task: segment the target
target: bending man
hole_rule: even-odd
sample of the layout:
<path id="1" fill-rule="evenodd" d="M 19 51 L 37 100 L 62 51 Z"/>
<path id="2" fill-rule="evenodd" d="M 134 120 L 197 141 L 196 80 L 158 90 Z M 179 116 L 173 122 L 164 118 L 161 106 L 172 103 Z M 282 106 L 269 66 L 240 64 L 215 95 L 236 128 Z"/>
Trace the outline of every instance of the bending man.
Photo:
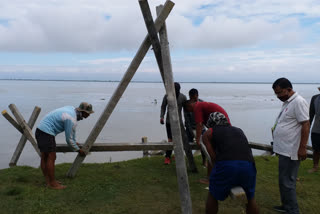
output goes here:
<path id="1" fill-rule="evenodd" d="M 218 211 L 218 200 L 223 201 L 226 199 L 233 187 L 239 186 L 243 188 L 246 194 L 248 202 L 247 207 L 247 213 L 254 214 L 259 213 L 254 197 L 256 180 L 256 170 L 253 156 L 246 137 L 241 129 L 230 125 L 228 120 L 223 113 L 215 112 L 211 114 L 207 124 L 210 128 L 203 134 L 203 140 L 214 166 L 210 176 L 209 191 L 206 206 L 206 214 L 216 214 Z"/>
<path id="2" fill-rule="evenodd" d="M 56 151 L 56 147 L 55 136 L 61 132 L 65 131 L 65 135 L 67 144 L 72 148 L 72 150 L 77 152 L 83 156 L 85 155 L 84 151 L 80 148 L 76 140 L 76 129 L 77 121 L 81 120 L 90 116 L 90 114 L 95 112 L 92 109 L 92 105 L 85 102 L 82 102 L 78 108 L 71 106 L 66 106 L 55 110 L 47 114 L 38 126 L 35 133 L 37 141 L 41 154 L 41 168 L 44 176 L 46 180 L 47 186 L 53 189 L 63 189 L 67 186 L 62 185 L 55 180 L 55 174 L 54 176 L 55 169 Z"/>

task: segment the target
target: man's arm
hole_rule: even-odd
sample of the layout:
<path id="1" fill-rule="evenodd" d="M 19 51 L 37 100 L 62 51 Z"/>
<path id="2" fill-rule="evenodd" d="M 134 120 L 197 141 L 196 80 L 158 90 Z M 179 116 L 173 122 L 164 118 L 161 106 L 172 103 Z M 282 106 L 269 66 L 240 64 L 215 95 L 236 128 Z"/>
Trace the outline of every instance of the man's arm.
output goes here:
<path id="1" fill-rule="evenodd" d="M 314 104 L 315 96 L 313 96 L 311 100 L 310 106 L 309 109 L 309 118 L 310 126 L 311 126 L 315 113 L 315 108 Z"/>
<path id="2" fill-rule="evenodd" d="M 199 123 L 197 123 L 196 126 L 196 141 L 197 145 L 200 145 L 200 139 L 203 127 L 203 123 L 201 122 Z"/>
<path id="3" fill-rule="evenodd" d="M 160 123 L 163 124 L 164 124 L 164 116 L 166 111 L 167 105 L 167 96 L 166 94 L 163 98 L 163 100 L 161 106 L 160 119 Z"/>
<path id="4" fill-rule="evenodd" d="M 206 147 L 207 151 L 210 156 L 212 163 L 213 164 L 214 164 L 215 158 L 215 152 L 211 144 L 212 136 L 212 129 L 208 129 L 203 135 L 202 137 L 203 143 Z"/>
<path id="5" fill-rule="evenodd" d="M 300 144 L 298 152 L 298 159 L 301 160 L 305 160 L 307 156 L 307 152 L 306 148 L 308 141 L 309 133 L 310 129 L 310 125 L 309 121 L 305 121 L 301 122 L 302 127 L 301 130 L 301 137 Z"/>

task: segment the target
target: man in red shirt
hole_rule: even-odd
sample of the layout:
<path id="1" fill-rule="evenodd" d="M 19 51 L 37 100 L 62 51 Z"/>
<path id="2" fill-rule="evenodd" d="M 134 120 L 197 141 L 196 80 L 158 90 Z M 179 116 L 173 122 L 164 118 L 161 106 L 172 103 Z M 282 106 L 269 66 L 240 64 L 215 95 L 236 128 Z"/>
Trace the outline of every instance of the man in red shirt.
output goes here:
<path id="1" fill-rule="evenodd" d="M 196 142 L 199 146 L 200 145 L 200 141 L 201 133 L 203 129 L 203 125 L 208 121 L 209 117 L 210 114 L 214 112 L 219 112 L 223 114 L 227 118 L 229 123 L 231 124 L 227 113 L 222 107 L 217 104 L 209 102 L 193 102 L 190 100 L 188 100 L 185 105 L 187 111 L 195 113 L 194 114 L 196 125 Z"/>

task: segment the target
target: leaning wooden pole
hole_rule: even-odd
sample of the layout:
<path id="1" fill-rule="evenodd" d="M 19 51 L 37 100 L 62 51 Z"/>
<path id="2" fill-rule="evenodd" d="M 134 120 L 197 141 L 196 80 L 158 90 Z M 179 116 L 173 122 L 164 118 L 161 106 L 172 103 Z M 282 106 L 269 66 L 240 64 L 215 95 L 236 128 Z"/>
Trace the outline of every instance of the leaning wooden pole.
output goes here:
<path id="1" fill-rule="evenodd" d="M 87 154 L 88 152 L 108 120 L 114 109 L 124 92 L 131 80 L 142 61 L 151 46 L 151 42 L 148 34 L 144 40 L 139 49 L 128 68 L 124 76 L 120 82 L 116 90 L 107 105 L 99 119 L 89 135 L 83 147 L 84 150 Z M 167 0 L 165 4 L 163 9 L 155 22 L 156 29 L 159 31 L 172 9 L 174 5 L 173 1 Z M 73 164 L 67 173 L 67 177 L 74 177 L 81 164 L 86 157 L 78 155 L 77 156 Z"/>
<path id="2" fill-rule="evenodd" d="M 163 65 L 161 53 L 161 49 L 160 42 L 158 36 L 158 31 L 157 31 L 155 26 L 153 20 L 149 5 L 147 0 L 139 0 L 139 3 L 148 32 L 149 36 L 156 59 L 160 72 L 163 82 L 164 84 L 165 82 L 164 78 Z"/>
<path id="3" fill-rule="evenodd" d="M 26 143 L 27 139 L 24 135 L 22 135 L 17 146 L 15 151 L 13 155 L 9 164 L 10 167 L 12 167 L 16 166 L 18 160 Z M 36 106 L 33 111 L 29 119 L 28 123 L 27 123 L 30 128 L 31 129 L 32 129 L 40 113 L 41 110 L 42 109 L 37 106 Z"/>
<path id="4" fill-rule="evenodd" d="M 14 104 L 10 104 L 9 107 L 16 119 L 18 123 L 21 127 L 23 131 L 23 133 L 26 137 L 31 143 L 35 150 L 39 156 L 40 157 L 41 157 L 41 153 L 37 145 L 36 139 L 35 138 L 32 132 L 32 131 L 17 108 Z"/>
<path id="5" fill-rule="evenodd" d="M 192 214 L 192 204 L 190 194 L 188 179 L 184 155 L 182 134 L 181 131 L 180 122 L 177 103 L 176 100 L 175 90 L 172 71 L 171 61 L 169 47 L 168 39 L 165 25 L 162 26 L 160 33 L 160 40 L 164 73 L 165 85 L 167 94 L 168 106 L 169 117 L 170 121 L 172 134 L 174 145 L 173 144 L 175 154 L 176 166 L 177 179 L 179 188 L 180 199 L 182 212 L 184 214 Z M 158 6 L 157 10 L 161 10 L 162 6 Z"/>

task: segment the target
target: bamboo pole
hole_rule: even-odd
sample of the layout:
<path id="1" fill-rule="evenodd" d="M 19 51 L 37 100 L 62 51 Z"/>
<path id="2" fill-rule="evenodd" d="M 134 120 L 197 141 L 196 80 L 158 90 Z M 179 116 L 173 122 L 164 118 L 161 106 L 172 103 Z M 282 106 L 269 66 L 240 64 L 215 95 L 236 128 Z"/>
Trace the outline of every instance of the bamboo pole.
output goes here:
<path id="1" fill-rule="evenodd" d="M 141 45 L 139 49 L 128 68 L 124 76 L 120 82 L 116 90 L 107 105 L 99 119 L 89 135 L 83 147 L 84 150 L 87 154 L 88 152 L 108 120 L 114 109 L 124 92 L 131 80 L 142 61 L 149 49 L 151 44 L 151 42 L 148 35 L 147 35 Z M 174 5 L 174 3 L 169 0 L 167 0 L 163 9 L 155 22 L 156 29 L 158 31 L 171 11 Z M 76 159 L 67 173 L 67 177 L 74 177 L 81 164 L 85 158 L 84 156 L 77 155 Z"/>
<path id="2" fill-rule="evenodd" d="M 32 131 L 23 118 L 23 117 L 14 104 L 10 104 L 9 107 L 16 119 L 18 123 L 21 127 L 23 131 L 24 136 L 30 141 L 35 150 L 39 156 L 40 158 L 41 156 L 41 154 L 38 147 L 37 148 L 37 143 L 33 134 Z"/>
<path id="3" fill-rule="evenodd" d="M 174 84 L 172 70 L 170 54 L 167 34 L 165 25 L 164 24 L 160 32 L 160 40 L 162 56 L 164 72 L 165 85 L 168 102 L 168 109 L 173 139 L 175 156 L 176 163 L 177 183 L 178 181 L 181 209 L 183 214 L 192 214 L 192 205 L 187 174 L 183 148 L 183 142 L 178 111 L 178 107 L 177 105 Z M 163 8 L 160 6 L 156 8 L 159 11 Z"/>
<path id="4" fill-rule="evenodd" d="M 28 139 L 24 136 L 26 135 L 22 135 L 17 146 L 15 151 L 13 155 L 9 164 L 10 167 L 16 166 L 18 160 L 21 154 L 27 140 Z M 33 111 L 30 117 L 28 122 L 28 126 L 32 129 L 40 113 L 41 110 L 42 109 L 36 106 Z"/>

